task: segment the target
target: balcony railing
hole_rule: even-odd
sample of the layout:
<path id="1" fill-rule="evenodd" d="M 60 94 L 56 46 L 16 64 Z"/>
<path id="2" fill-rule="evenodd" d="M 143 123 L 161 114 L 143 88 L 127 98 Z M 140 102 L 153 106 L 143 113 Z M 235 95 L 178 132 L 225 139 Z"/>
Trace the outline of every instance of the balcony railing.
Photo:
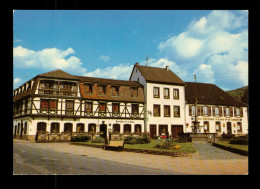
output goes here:
<path id="1" fill-rule="evenodd" d="M 39 89 L 39 94 L 43 94 L 54 95 L 71 96 L 77 96 L 77 92 L 76 90 L 64 89 L 59 89 L 61 90 L 55 89 Z"/>

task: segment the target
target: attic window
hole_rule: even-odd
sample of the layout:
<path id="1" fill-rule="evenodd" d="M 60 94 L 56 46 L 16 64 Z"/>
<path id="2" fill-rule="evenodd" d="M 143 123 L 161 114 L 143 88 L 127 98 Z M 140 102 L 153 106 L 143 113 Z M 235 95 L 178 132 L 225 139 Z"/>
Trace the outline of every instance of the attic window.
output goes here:
<path id="1" fill-rule="evenodd" d="M 100 85 L 99 88 L 99 95 L 105 95 L 106 93 L 106 86 L 102 85 Z"/>
<path id="2" fill-rule="evenodd" d="M 137 97 L 138 95 L 138 89 L 136 88 L 131 88 L 131 97 Z"/>
<path id="3" fill-rule="evenodd" d="M 92 94 L 92 85 L 90 84 L 85 84 L 85 90 L 86 94 Z"/>
<path id="4" fill-rule="evenodd" d="M 119 96 L 119 87 L 112 87 L 112 95 L 115 96 Z"/>

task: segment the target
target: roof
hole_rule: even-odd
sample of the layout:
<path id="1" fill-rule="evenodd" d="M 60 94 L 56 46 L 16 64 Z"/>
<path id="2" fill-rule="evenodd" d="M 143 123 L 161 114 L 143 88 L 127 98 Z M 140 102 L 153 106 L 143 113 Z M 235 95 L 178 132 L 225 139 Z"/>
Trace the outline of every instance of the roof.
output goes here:
<path id="1" fill-rule="evenodd" d="M 70 74 L 59 69 L 52 71 L 37 75 L 37 76 L 49 78 L 54 78 L 65 79 L 74 80 L 78 80 L 78 78 L 72 75 L 70 75 Z"/>
<path id="2" fill-rule="evenodd" d="M 215 85 L 213 84 L 202 83 L 192 82 L 186 82 L 187 86 L 185 88 L 185 97 L 188 104 L 194 104 L 195 102 L 195 98 L 197 98 L 198 102 L 198 104 L 217 105 L 236 106 L 242 107 L 246 107 L 247 105 L 237 100 L 227 93 Z"/>
<path id="3" fill-rule="evenodd" d="M 165 68 L 161 68 L 146 66 L 138 65 L 140 64 L 136 63 L 135 66 L 140 72 L 143 76 L 147 82 L 157 83 L 170 84 L 181 85 L 185 85 L 185 82 L 183 81 L 175 74 L 169 69 L 168 70 Z M 134 71 L 134 68 L 133 69 Z M 132 72 L 133 74 L 133 71 Z"/>
<path id="4" fill-rule="evenodd" d="M 96 78 L 92 77 L 78 76 L 74 76 L 76 77 L 82 82 L 94 83 L 103 84 L 117 85 L 122 86 L 134 86 L 138 87 L 143 86 L 137 82 L 133 81 L 119 80 L 112 79 Z"/>

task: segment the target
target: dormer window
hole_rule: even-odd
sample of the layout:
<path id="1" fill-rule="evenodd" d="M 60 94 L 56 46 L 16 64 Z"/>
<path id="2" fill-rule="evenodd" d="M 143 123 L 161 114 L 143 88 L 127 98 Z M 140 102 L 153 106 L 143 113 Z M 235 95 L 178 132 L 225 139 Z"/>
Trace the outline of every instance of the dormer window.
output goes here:
<path id="1" fill-rule="evenodd" d="M 112 87 L 112 95 L 115 96 L 119 96 L 119 87 Z"/>
<path id="2" fill-rule="evenodd" d="M 100 85 L 99 88 L 99 95 L 105 95 L 106 93 L 106 86 L 102 85 Z"/>
<path id="3" fill-rule="evenodd" d="M 138 88 L 131 88 L 131 97 L 138 97 Z"/>
<path id="4" fill-rule="evenodd" d="M 85 93 L 88 94 L 92 94 L 93 90 L 92 89 L 92 85 L 90 84 L 85 84 Z"/>

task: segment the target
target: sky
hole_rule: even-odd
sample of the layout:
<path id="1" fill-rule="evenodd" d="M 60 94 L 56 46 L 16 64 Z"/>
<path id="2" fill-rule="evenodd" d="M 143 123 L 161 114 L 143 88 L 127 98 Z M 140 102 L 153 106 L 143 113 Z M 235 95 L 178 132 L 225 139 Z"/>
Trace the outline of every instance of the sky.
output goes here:
<path id="1" fill-rule="evenodd" d="M 231 90 L 248 85 L 248 10 L 243 10 L 13 10 L 13 90 L 39 74 L 59 69 L 74 75 L 129 80 L 132 69 L 135 63 L 156 67 L 164 67 L 167 66 L 184 81 L 193 82 L 196 74 L 196 82 L 209 83 L 215 84 L 224 90 Z"/>

